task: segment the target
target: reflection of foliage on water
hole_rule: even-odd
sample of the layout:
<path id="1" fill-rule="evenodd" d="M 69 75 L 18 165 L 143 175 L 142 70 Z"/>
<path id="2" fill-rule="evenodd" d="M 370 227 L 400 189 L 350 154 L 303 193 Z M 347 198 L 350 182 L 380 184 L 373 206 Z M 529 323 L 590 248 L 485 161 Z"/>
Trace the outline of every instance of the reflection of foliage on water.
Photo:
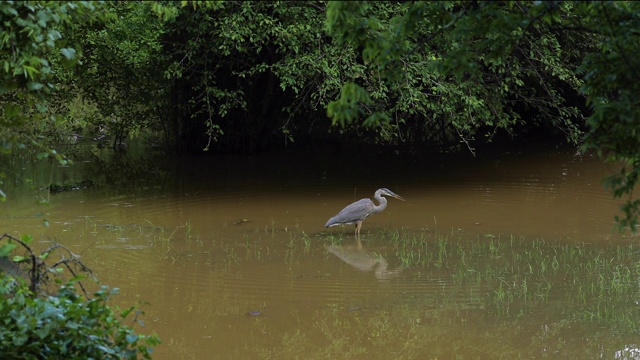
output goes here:
<path id="1" fill-rule="evenodd" d="M 79 190 L 83 191 L 89 188 L 98 188 L 109 192 L 126 193 L 138 193 L 147 191 L 158 192 L 170 182 L 175 180 L 171 173 L 166 168 L 167 162 L 158 160 L 157 155 L 146 149 L 144 144 L 135 144 L 128 147 L 126 151 L 118 152 L 100 148 L 94 144 L 84 144 L 75 146 L 68 146 L 61 150 L 74 160 L 63 166 L 54 161 L 43 161 L 35 162 L 31 159 L 36 155 L 30 150 L 16 151 L 9 155 L 0 154 L 0 162 L 3 166 L 0 181 L 3 190 L 10 194 L 10 199 L 29 198 L 35 196 L 43 202 L 50 201 L 49 194 Z"/>
<path id="2" fill-rule="evenodd" d="M 86 154 L 87 160 L 86 170 L 84 172 L 85 176 L 92 179 L 98 183 L 108 185 L 108 188 L 112 188 L 125 191 L 134 192 L 149 190 L 153 190 L 158 191 L 166 186 L 171 177 L 169 171 L 162 168 L 163 163 L 149 157 L 153 155 L 137 156 L 128 154 L 125 152 L 113 152 L 102 150 L 97 148 L 93 148 L 90 153 Z"/>
<path id="3" fill-rule="evenodd" d="M 531 317 L 524 313 L 497 322 L 490 318 L 480 323 L 473 321 L 474 315 L 467 309 L 459 309 L 455 301 L 449 304 L 443 303 L 433 307 L 422 304 L 399 304 L 357 311 L 335 308 L 315 310 L 312 315 L 313 323 L 293 327 L 282 335 L 280 341 L 263 346 L 259 344 L 240 351 L 237 355 L 258 354 L 260 358 L 351 359 L 406 359 L 429 358 L 437 359 L 470 358 L 510 359 L 531 358 L 548 354 L 563 354 L 563 358 L 592 358 L 594 354 L 602 354 L 604 358 L 612 358 L 614 353 L 625 346 L 624 339 L 617 339 L 610 334 L 610 329 L 598 327 L 577 328 L 572 320 L 564 320 L 540 326 L 538 322 L 530 323 Z M 261 333 L 269 333 L 268 321 L 256 318 L 256 323 Z"/>
<path id="4" fill-rule="evenodd" d="M 415 359 L 419 354 L 416 350 L 416 345 L 420 340 L 418 334 L 420 327 L 404 321 L 385 310 L 376 311 L 375 314 L 368 313 L 363 315 L 357 312 L 346 312 L 335 308 L 317 312 L 313 315 L 314 320 L 312 328 L 306 331 L 298 329 L 284 335 L 282 339 L 282 346 L 260 354 L 265 357 L 281 355 L 287 358 L 325 359 L 336 358 L 345 359 L 362 358 L 372 358 Z M 311 338 L 321 336 L 325 340 L 320 344 L 314 343 Z"/>

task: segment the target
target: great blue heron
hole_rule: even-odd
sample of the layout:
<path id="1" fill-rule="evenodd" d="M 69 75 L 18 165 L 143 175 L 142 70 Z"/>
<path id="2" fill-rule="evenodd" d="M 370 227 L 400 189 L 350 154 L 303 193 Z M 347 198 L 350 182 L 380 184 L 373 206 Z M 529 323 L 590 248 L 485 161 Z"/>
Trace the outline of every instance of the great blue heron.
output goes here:
<path id="1" fill-rule="evenodd" d="M 398 199 L 404 201 L 402 197 L 385 188 L 381 188 L 375 192 L 374 197 L 379 203 L 379 205 L 375 205 L 373 201 L 368 198 L 364 198 L 349 205 L 342 210 L 336 215 L 327 221 L 325 226 L 329 227 L 341 224 L 355 224 L 355 235 L 358 239 L 360 232 L 363 220 L 370 215 L 378 213 L 384 210 L 387 205 L 387 200 L 382 196 L 390 196 Z"/>

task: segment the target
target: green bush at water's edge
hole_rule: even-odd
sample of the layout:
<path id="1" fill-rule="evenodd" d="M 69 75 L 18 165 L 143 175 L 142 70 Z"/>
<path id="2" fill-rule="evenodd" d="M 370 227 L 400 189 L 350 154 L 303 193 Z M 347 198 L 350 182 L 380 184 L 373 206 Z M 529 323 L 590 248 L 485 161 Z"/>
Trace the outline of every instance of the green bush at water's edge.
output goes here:
<path id="1" fill-rule="evenodd" d="M 140 357 L 150 360 L 153 347 L 160 342 L 156 335 L 137 335 L 132 328 L 122 323 L 133 311 L 135 317 L 141 312 L 134 306 L 117 313 L 106 304 L 111 296 L 118 293 L 118 289 L 104 286 L 91 297 L 87 293 L 78 272 L 92 273 L 76 255 L 63 245 L 55 244 L 38 254 L 30 247 L 32 237 L 24 234 L 20 239 L 4 233 L 0 238 L 4 242 L 0 247 L 0 293 L 0 359 L 136 359 Z M 49 283 L 52 274 L 55 284 L 63 284 L 53 292 L 45 291 L 44 286 Z M 65 269 L 74 277 L 66 283 L 55 277 Z M 53 264 L 46 262 L 53 251 L 62 257 Z M 22 251 L 24 255 L 15 255 L 12 260 L 7 259 L 16 250 Z M 77 293 L 77 287 L 82 290 L 83 295 Z"/>
<path id="2" fill-rule="evenodd" d="M 149 336 L 136 334 L 133 329 L 121 323 L 135 308 L 130 308 L 118 314 L 106 304 L 111 295 L 117 294 L 117 290 L 104 287 L 94 294 L 94 298 L 88 300 L 78 294 L 72 282 L 61 286 L 55 295 L 34 297 L 23 280 L 2 274 L 0 281 L 0 358 L 7 359 L 110 359 L 136 359 L 140 357 L 150 360 L 153 347 L 159 343 L 159 339 L 154 335 Z"/>

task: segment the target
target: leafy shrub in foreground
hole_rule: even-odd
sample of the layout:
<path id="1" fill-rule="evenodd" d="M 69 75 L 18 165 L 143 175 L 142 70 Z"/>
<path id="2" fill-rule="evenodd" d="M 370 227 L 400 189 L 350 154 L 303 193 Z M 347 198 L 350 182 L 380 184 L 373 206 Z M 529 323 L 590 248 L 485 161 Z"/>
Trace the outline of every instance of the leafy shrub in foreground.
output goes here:
<path id="1" fill-rule="evenodd" d="M 117 315 L 106 303 L 110 296 L 116 294 L 118 290 L 104 287 L 94 294 L 94 298 L 88 300 L 78 294 L 72 282 L 62 286 L 56 294 L 43 297 L 34 297 L 22 280 L 9 276 L 0 275 L 0 358 L 5 359 L 136 359 L 140 356 L 146 359 L 151 359 L 152 348 L 160 342 L 154 334 L 149 336 L 136 334 L 131 327 L 125 325 L 121 322 L 136 308 L 130 308 Z"/>

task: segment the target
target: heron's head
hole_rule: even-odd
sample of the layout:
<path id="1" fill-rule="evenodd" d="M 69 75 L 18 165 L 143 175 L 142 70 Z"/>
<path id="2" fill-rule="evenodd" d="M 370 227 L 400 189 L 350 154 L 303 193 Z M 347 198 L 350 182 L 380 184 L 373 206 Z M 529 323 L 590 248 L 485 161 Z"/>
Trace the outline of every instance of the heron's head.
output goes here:
<path id="1" fill-rule="evenodd" d="M 381 196 L 389 196 L 395 198 L 399 200 L 406 201 L 402 197 L 394 193 L 393 192 L 386 188 L 382 188 L 377 191 L 378 192 L 379 192 Z"/>

